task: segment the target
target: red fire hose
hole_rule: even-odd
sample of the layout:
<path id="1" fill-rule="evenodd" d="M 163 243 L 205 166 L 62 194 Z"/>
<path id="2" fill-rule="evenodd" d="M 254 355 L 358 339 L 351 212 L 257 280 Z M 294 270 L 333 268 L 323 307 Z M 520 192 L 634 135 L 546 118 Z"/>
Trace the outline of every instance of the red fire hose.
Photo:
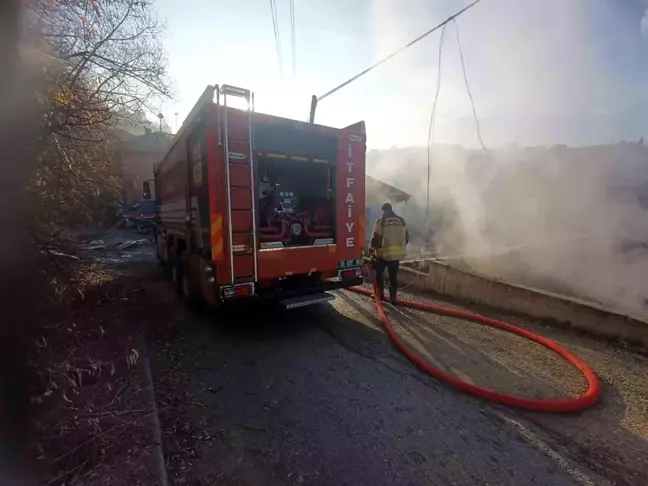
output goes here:
<path id="1" fill-rule="evenodd" d="M 395 346 L 411 361 L 418 367 L 434 377 L 448 384 L 458 390 L 499 404 L 537 412 L 574 412 L 586 409 L 597 403 L 601 394 L 601 388 L 599 380 L 591 368 L 578 357 L 553 341 L 531 332 L 507 323 L 469 312 L 445 308 L 439 306 L 408 301 L 398 300 L 398 304 L 406 307 L 467 320 L 478 323 L 489 325 L 523 337 L 535 342 L 553 351 L 562 357 L 582 373 L 588 384 L 588 389 L 582 396 L 563 400 L 553 400 L 533 399 L 504 394 L 480 387 L 458 379 L 430 365 L 415 354 L 396 333 L 384 310 L 382 303 L 379 298 L 373 270 L 368 269 L 374 288 L 374 292 L 361 288 L 355 287 L 348 290 L 364 295 L 374 297 L 378 313 L 387 334 Z"/>

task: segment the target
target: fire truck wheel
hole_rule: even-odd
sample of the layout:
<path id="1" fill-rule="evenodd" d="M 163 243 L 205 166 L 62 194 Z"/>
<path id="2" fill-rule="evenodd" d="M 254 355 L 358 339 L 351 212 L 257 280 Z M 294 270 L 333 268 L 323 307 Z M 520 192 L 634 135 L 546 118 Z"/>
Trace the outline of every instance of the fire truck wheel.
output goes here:
<path id="1" fill-rule="evenodd" d="M 165 274 L 169 271 L 169 267 L 166 262 L 162 259 L 162 258 L 158 253 L 157 258 L 157 260 L 158 264 L 162 270 Z"/>
<path id="2" fill-rule="evenodd" d="M 179 276 L 179 285 L 181 297 L 187 306 L 193 309 L 199 308 L 201 303 L 202 303 L 200 294 L 193 288 L 190 276 L 189 254 L 186 250 L 180 255 Z"/>
<path id="3" fill-rule="evenodd" d="M 179 293 L 181 292 L 181 269 L 180 260 L 173 254 L 170 255 L 169 268 L 170 266 L 170 275 L 172 283 L 176 291 Z"/>
<path id="4" fill-rule="evenodd" d="M 167 261 L 163 258 L 161 251 L 161 246 L 167 244 L 162 237 L 158 235 L 156 242 L 156 257 L 159 265 L 162 269 L 165 274 L 168 274 L 170 271 L 170 266 Z"/>

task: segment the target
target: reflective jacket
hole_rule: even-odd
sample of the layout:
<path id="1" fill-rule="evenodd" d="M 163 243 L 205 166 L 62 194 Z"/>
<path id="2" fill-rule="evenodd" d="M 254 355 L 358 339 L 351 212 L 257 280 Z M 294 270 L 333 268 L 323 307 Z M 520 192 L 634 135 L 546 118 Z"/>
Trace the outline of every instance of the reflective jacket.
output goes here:
<path id="1" fill-rule="evenodd" d="M 392 214 L 393 215 L 384 216 L 378 219 L 375 223 L 372 236 L 371 247 L 376 249 L 378 258 L 384 260 L 390 261 L 401 260 L 405 258 L 406 252 L 405 248 L 409 239 L 405 221 L 402 217 Z"/>

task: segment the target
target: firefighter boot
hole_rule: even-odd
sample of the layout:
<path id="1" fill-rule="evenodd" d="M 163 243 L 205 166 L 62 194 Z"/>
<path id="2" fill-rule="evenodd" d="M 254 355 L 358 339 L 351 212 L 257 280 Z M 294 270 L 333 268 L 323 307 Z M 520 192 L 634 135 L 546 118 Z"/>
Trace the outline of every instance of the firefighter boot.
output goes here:
<path id="1" fill-rule="evenodd" d="M 376 282 L 378 290 L 378 293 L 380 301 L 384 302 L 388 301 L 387 300 L 385 296 L 384 285 L 384 281 L 382 278 L 378 278 Z"/>

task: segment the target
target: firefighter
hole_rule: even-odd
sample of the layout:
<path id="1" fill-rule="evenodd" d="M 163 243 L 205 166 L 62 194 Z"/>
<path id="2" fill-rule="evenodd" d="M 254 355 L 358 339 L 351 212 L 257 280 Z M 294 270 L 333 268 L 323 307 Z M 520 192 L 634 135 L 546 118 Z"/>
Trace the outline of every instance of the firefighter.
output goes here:
<path id="1" fill-rule="evenodd" d="M 397 275 L 400 262 L 405 256 L 405 248 L 409 241 L 409 234 L 407 230 L 405 220 L 401 217 L 395 214 L 390 203 L 385 203 L 382 207 L 382 217 L 375 222 L 370 247 L 373 251 L 376 257 L 375 266 L 376 280 L 381 300 L 385 300 L 384 291 L 384 271 L 388 270 L 390 285 L 390 300 L 392 304 L 396 304 L 397 286 Z"/>

